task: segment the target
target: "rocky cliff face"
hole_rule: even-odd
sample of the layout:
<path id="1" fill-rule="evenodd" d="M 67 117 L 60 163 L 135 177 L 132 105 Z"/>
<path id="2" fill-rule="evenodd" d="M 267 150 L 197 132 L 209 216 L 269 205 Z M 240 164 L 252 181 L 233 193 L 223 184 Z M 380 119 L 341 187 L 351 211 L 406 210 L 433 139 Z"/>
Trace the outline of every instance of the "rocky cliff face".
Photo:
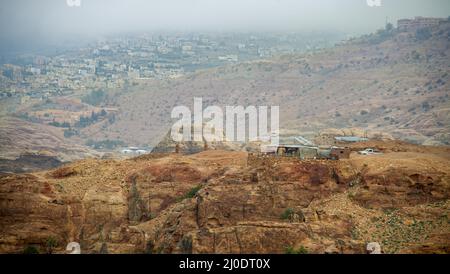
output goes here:
<path id="1" fill-rule="evenodd" d="M 364 253 L 367 242 L 379 242 L 386 253 L 450 253 L 449 214 L 450 174 L 448 149 L 441 152 L 434 151 L 412 152 L 394 152 L 372 157 L 353 155 L 351 159 L 340 161 L 302 161 L 286 158 L 263 158 L 240 152 L 208 151 L 188 156 L 173 154 L 152 154 L 124 161 L 104 160 L 83 160 L 52 171 L 20 175 L 9 175 L 0 177 L 0 253 L 22 252 L 27 246 L 37 246 L 42 253 L 48 248 L 48 238 L 56 239 L 55 252 L 64 252 L 65 245 L 72 241 L 80 242 L 83 253 L 281 253 L 289 252 L 332 253 Z"/>

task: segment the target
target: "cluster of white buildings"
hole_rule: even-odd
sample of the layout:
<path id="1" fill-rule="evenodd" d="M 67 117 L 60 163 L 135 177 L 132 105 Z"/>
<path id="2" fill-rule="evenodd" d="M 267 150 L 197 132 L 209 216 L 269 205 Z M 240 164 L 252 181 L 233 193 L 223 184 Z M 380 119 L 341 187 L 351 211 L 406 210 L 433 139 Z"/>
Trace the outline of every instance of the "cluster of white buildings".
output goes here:
<path id="1" fill-rule="evenodd" d="M 403 31 L 415 31 L 419 29 L 426 28 L 434 27 L 437 26 L 442 23 L 447 21 L 448 20 L 443 18 L 423 17 L 416 17 L 413 19 L 402 19 L 398 20 L 397 24 L 398 30 Z"/>

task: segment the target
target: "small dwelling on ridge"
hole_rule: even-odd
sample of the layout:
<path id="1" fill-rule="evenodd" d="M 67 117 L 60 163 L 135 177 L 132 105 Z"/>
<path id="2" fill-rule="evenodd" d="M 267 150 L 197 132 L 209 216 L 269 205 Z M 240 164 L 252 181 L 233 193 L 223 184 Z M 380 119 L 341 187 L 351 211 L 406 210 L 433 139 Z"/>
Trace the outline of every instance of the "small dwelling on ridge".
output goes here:
<path id="1" fill-rule="evenodd" d="M 269 154 L 286 157 L 294 157 L 299 158 L 303 160 L 314 159 L 327 159 L 332 160 L 349 159 L 350 157 L 351 150 L 348 148 L 330 147 L 332 148 L 321 148 L 314 146 L 292 145 L 280 145 L 278 146 L 262 147 L 260 151 L 264 154 Z"/>

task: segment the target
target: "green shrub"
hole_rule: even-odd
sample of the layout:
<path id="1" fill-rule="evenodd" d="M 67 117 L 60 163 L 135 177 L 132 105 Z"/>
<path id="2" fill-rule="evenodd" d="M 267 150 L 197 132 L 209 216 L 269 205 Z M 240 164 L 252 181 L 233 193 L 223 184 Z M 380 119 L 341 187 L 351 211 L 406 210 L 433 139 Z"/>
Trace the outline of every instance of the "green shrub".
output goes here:
<path id="1" fill-rule="evenodd" d="M 192 252 L 192 238 L 188 237 L 183 237 L 182 241 L 181 242 L 181 252 L 184 254 L 191 254 Z"/>
<path id="2" fill-rule="evenodd" d="M 186 198 L 193 198 L 201 188 L 200 184 L 199 186 L 197 186 L 193 188 L 186 194 Z"/>
<path id="3" fill-rule="evenodd" d="M 290 218 L 294 213 L 294 210 L 291 208 L 286 209 L 283 213 L 282 212 L 281 219 L 286 220 Z"/>
<path id="4" fill-rule="evenodd" d="M 296 249 L 291 246 L 287 246 L 289 247 L 286 247 L 285 253 L 288 254 L 308 254 L 308 251 L 306 247 L 302 246 L 301 246 L 297 249 Z"/>
<path id="5" fill-rule="evenodd" d="M 387 23 L 385 29 L 387 32 L 391 32 L 394 28 L 393 24 L 391 23 Z"/>
<path id="6" fill-rule="evenodd" d="M 200 184 L 199 186 L 197 186 L 193 188 L 188 192 L 181 197 L 176 200 L 181 201 L 185 199 L 190 199 L 194 197 L 195 197 L 195 196 L 202 187 Z"/>
<path id="7" fill-rule="evenodd" d="M 79 133 L 75 130 L 71 129 L 68 129 L 64 130 L 64 137 L 67 138 L 71 138 L 71 137 L 76 135 Z"/>
<path id="8" fill-rule="evenodd" d="M 421 41 L 426 40 L 428 40 L 432 35 L 430 29 L 426 28 L 416 29 L 416 38 Z"/>
<path id="9" fill-rule="evenodd" d="M 110 253 L 108 251 L 108 247 L 106 243 L 102 243 L 99 253 L 102 254 L 106 254 Z"/>
<path id="10" fill-rule="evenodd" d="M 47 238 L 46 242 L 46 246 L 47 252 L 48 254 L 52 254 L 55 247 L 57 247 L 58 243 L 56 239 L 50 236 L 50 237 Z"/>
<path id="11" fill-rule="evenodd" d="M 106 98 L 106 94 L 105 92 L 101 90 L 96 90 L 98 91 L 93 91 L 87 95 L 86 95 L 82 98 L 82 102 L 92 105 L 96 106 L 101 104 Z"/>
<path id="12" fill-rule="evenodd" d="M 66 122 L 62 122 L 62 123 L 55 121 L 51 122 L 48 124 L 55 127 L 67 128 L 70 128 L 70 123 Z"/>
<path id="13" fill-rule="evenodd" d="M 93 124 L 94 124 L 100 120 L 98 119 L 103 119 L 107 114 L 105 110 L 103 109 L 102 111 L 97 113 L 93 111 L 92 110 L 91 115 L 84 116 L 80 116 L 79 119 L 80 120 L 76 122 L 74 126 L 80 128 L 84 128 Z"/>
<path id="14" fill-rule="evenodd" d="M 152 240 L 148 240 L 146 244 L 145 254 L 153 254 L 155 251 L 155 245 L 153 241 Z"/>
<path id="15" fill-rule="evenodd" d="M 30 245 L 26 247 L 25 247 L 23 251 L 23 254 L 39 254 L 39 250 L 36 246 Z"/>

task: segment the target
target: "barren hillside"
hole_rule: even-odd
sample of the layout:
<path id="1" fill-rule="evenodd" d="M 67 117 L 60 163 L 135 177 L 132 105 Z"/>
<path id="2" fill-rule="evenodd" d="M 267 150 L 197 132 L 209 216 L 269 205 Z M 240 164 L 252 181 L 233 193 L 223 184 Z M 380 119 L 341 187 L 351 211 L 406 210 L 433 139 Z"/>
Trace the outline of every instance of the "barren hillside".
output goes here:
<path id="1" fill-rule="evenodd" d="M 27 172 L 45 168 L 51 168 L 59 165 L 62 163 L 77 160 L 87 157 L 101 156 L 100 154 L 64 137 L 63 129 L 57 128 L 51 126 L 33 123 L 19 119 L 4 117 L 0 119 L 0 172 Z"/>
<path id="2" fill-rule="evenodd" d="M 211 105 L 280 105 L 282 129 L 299 133 L 312 132 L 330 128 L 362 128 L 372 131 L 385 132 L 397 138 L 425 144 L 449 144 L 450 138 L 449 62 L 450 56 L 449 23 L 433 30 L 430 38 L 417 37 L 415 33 L 382 32 L 349 41 L 336 47 L 306 55 L 295 55 L 283 56 L 268 60 L 238 64 L 204 71 L 189 77 L 167 82 L 153 82 L 136 87 L 137 91 L 127 93 L 121 96 L 116 103 L 120 111 L 114 123 L 108 125 L 100 132 L 84 132 L 92 137 L 100 139 L 121 139 L 130 144 L 149 144 L 156 145 L 168 131 L 171 125 L 170 114 L 173 107 L 180 105 L 192 106 L 194 97 L 203 97 L 205 107 Z"/>

